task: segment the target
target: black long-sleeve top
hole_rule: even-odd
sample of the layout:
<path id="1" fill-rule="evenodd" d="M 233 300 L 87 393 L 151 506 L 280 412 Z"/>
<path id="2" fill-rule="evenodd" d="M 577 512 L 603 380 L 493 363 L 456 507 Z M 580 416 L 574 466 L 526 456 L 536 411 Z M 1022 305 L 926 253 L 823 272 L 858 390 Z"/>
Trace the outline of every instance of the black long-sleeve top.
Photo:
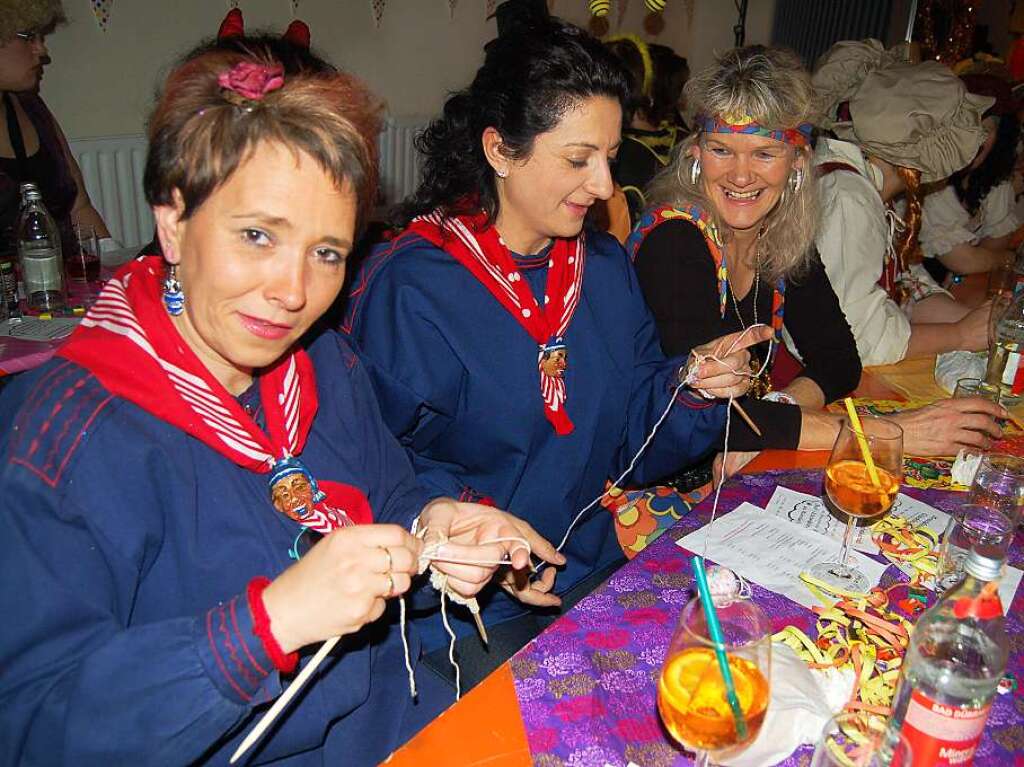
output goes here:
<path id="1" fill-rule="evenodd" d="M 721 314 L 714 260 L 699 229 L 685 220 L 665 221 L 648 234 L 637 252 L 636 267 L 642 290 L 655 318 L 665 354 L 676 356 L 713 339 L 751 325 L 754 319 L 754 289 L 738 302 L 742 323 L 730 296 L 724 318 Z M 853 335 L 819 258 L 815 252 L 805 273 L 785 283 L 784 325 L 797 348 L 804 365 L 802 375 L 818 384 L 828 403 L 851 392 L 860 381 L 861 365 Z M 730 449 L 755 450 L 767 448 L 797 449 L 802 425 L 799 406 L 746 399 L 742 405 L 764 434 L 762 440 L 741 419 L 733 419 Z M 770 325 L 773 285 L 762 279 L 758 292 L 757 321 Z M 762 361 L 768 351 L 767 341 L 755 349 Z"/>

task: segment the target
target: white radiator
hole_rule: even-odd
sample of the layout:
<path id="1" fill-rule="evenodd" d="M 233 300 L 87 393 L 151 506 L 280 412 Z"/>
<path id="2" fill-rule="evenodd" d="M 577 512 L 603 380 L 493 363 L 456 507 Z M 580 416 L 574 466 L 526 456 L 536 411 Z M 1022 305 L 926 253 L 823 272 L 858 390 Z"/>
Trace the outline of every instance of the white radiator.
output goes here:
<path id="1" fill-rule="evenodd" d="M 414 192 L 420 180 L 420 167 L 419 158 L 414 146 L 414 140 L 417 134 L 424 129 L 429 122 L 429 118 L 419 117 L 393 117 L 386 121 L 379 141 L 380 157 L 380 181 L 382 205 L 389 207 L 396 204 Z"/>
<path id="2" fill-rule="evenodd" d="M 94 206 L 100 213 L 114 238 L 126 247 L 138 248 L 151 241 L 154 229 L 153 216 L 141 189 L 146 156 L 147 143 L 144 134 L 73 140 L 69 142 L 71 150 L 81 169 L 87 191 Z"/>
<path id="3" fill-rule="evenodd" d="M 114 237 L 126 247 L 141 247 L 152 240 L 154 228 L 152 213 L 145 200 L 142 185 L 147 146 L 145 135 L 139 134 L 69 141 L 71 150 L 81 169 L 86 187 L 93 204 L 103 217 Z M 413 141 L 417 133 L 425 127 L 428 119 L 419 117 L 400 117 L 387 119 L 379 141 L 382 206 L 392 206 L 414 191 L 419 181 L 419 164 Z"/>

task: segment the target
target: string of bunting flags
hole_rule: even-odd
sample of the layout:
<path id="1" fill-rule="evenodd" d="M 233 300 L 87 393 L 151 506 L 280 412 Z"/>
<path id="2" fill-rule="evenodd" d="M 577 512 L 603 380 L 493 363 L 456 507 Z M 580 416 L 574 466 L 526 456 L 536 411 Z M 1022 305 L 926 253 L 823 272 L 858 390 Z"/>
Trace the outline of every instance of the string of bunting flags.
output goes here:
<path id="1" fill-rule="evenodd" d="M 602 19 L 608 15 L 614 2 L 616 7 L 618 22 L 620 26 L 628 8 L 630 0 L 585 0 L 593 17 Z M 89 0 L 91 9 L 100 30 L 106 32 L 111 22 L 113 12 L 114 0 Z M 376 28 L 381 27 L 388 0 L 369 0 L 371 14 Z M 660 16 L 665 9 L 668 0 L 643 0 L 650 16 Z M 499 0 L 484 0 L 484 10 L 487 18 L 493 17 Z M 450 18 L 454 18 L 458 0 L 445 0 Z M 288 0 L 292 17 L 298 13 L 300 0 Z M 227 0 L 228 8 L 239 8 L 241 0 Z M 692 7 L 694 0 L 685 0 L 688 10 Z M 549 8 L 553 8 L 556 0 L 548 0 Z"/>

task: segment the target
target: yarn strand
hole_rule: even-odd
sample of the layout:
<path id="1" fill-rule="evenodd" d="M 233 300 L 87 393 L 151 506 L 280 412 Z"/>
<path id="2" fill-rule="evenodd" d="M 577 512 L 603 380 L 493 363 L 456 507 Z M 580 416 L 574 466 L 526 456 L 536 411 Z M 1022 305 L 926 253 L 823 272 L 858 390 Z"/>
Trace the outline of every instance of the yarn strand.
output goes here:
<path id="1" fill-rule="evenodd" d="M 233 764 L 260 737 L 303 686 L 341 637 L 334 637 L 327 640 L 237 749 L 230 760 Z M 673 391 L 667 405 L 625 470 L 612 485 L 584 507 L 574 516 L 556 550 L 561 551 L 579 520 L 611 491 L 617 488 L 633 470 L 675 404 L 679 391 L 692 383 L 693 363 L 690 369 Z M 447 587 L 448 575 L 443 575 L 442 585 L 439 589 L 442 622 L 450 638 L 448 658 L 455 671 L 456 697 L 461 698 L 461 672 L 455 657 L 456 635 L 447 616 L 447 603 L 450 591 Z M 703 550 L 706 555 L 708 539 L 717 516 L 720 493 L 725 481 L 725 465 L 727 461 L 733 397 L 729 397 L 726 413 L 723 448 L 722 471 L 717 485 Z M 438 556 L 445 540 L 433 545 L 430 554 L 426 549 L 420 558 L 420 573 L 424 572 L 434 561 L 454 564 L 511 566 L 511 556 L 497 560 L 463 560 Z M 408 673 L 411 697 L 415 698 L 417 693 L 407 633 L 407 607 L 404 595 L 399 597 L 400 629 L 403 645 L 405 666 Z M 516 537 L 501 537 L 482 544 L 518 541 L 532 555 L 529 543 L 524 539 Z M 764 324 L 747 326 L 723 355 L 730 355 L 749 331 Z M 758 373 L 729 369 L 734 375 L 752 377 L 760 375 L 766 370 L 770 356 L 770 352 Z M 725 365 L 717 354 L 694 356 L 693 362 L 698 365 L 708 358 Z M 546 563 L 536 567 L 531 560 L 530 569 L 537 575 Z M 413 533 L 422 537 L 427 530 L 417 531 L 414 524 Z"/>
<path id="2" fill-rule="evenodd" d="M 692 383 L 692 373 L 688 373 L 674 389 L 666 407 L 657 420 L 646 438 L 633 457 L 625 471 L 607 488 L 598 496 L 579 511 L 572 520 L 556 550 L 560 552 L 567 542 L 575 526 L 584 514 L 605 498 L 612 491 L 618 489 L 620 485 L 633 470 L 641 457 L 648 447 L 675 404 L 680 390 Z M 762 322 L 745 327 L 722 356 L 726 357 L 733 352 L 749 331 L 761 327 L 767 327 Z M 729 397 L 726 418 L 725 441 L 723 453 L 723 468 L 728 451 L 728 440 L 733 397 Z M 755 378 L 765 371 L 771 357 L 770 352 L 765 357 L 765 361 L 758 372 L 729 370 L 736 376 Z M 710 359 L 725 365 L 723 361 L 716 353 L 693 358 L 695 365 L 691 365 L 691 371 L 705 360 Z M 721 489 L 721 481 L 715 499 L 712 520 L 717 509 L 718 495 Z M 542 563 L 535 572 L 543 568 Z M 771 338 L 769 344 L 776 342 Z M 702 396 L 708 396 L 702 391 Z"/>

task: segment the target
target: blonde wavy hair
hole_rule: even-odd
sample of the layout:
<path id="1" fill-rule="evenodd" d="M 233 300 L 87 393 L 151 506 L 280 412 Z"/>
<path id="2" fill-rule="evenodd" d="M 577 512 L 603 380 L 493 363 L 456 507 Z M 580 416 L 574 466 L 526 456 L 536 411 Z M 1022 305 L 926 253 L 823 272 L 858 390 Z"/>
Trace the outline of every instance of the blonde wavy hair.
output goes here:
<path id="1" fill-rule="evenodd" d="M 48 30 L 66 20 L 61 0 L 4 0 L 0 5 L 0 44 L 5 44 L 14 38 L 17 32 L 40 31 Z"/>
<path id="2" fill-rule="evenodd" d="M 787 130 L 809 121 L 814 111 L 814 94 L 809 74 L 795 54 L 785 49 L 759 46 L 731 49 L 720 57 L 715 64 L 699 72 L 686 85 L 687 102 L 692 115 L 716 117 L 740 114 L 750 115 L 760 125 L 773 130 Z M 809 146 L 794 150 L 804 156 L 803 183 L 795 194 L 788 182 L 778 203 L 765 217 L 759 242 L 761 275 L 774 282 L 783 278 L 798 278 L 810 261 L 819 219 L 818 202 Z M 676 147 L 673 162 L 652 180 L 647 192 L 647 199 L 657 205 L 669 204 L 678 207 L 694 203 L 710 215 L 723 242 L 728 243 L 732 233 L 719 217 L 699 178 L 695 184 L 691 180 L 694 158 L 691 151 L 705 139 L 698 119 L 694 132 Z"/>

